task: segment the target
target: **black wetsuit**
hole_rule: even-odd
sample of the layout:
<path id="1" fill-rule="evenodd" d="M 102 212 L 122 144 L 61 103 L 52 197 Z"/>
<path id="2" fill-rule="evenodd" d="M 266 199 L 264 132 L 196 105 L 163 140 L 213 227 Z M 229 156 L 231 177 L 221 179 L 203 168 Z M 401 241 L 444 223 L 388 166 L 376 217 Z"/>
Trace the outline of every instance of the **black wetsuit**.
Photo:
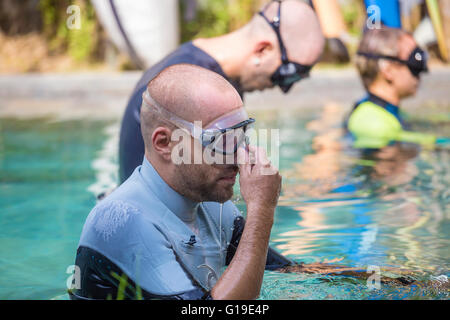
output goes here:
<path id="1" fill-rule="evenodd" d="M 227 77 L 220 66 L 215 59 L 205 52 L 192 44 L 192 42 L 187 42 L 172 53 L 146 71 L 138 83 L 129 101 L 123 118 L 121 127 L 119 149 L 120 183 L 122 183 L 131 175 L 135 168 L 141 164 L 144 156 L 144 144 L 140 127 L 140 112 L 142 101 L 142 95 L 150 81 L 166 68 L 172 65 L 185 63 L 199 66 L 220 74 L 234 86 L 242 97 L 243 95 L 238 83 L 233 83 Z"/>

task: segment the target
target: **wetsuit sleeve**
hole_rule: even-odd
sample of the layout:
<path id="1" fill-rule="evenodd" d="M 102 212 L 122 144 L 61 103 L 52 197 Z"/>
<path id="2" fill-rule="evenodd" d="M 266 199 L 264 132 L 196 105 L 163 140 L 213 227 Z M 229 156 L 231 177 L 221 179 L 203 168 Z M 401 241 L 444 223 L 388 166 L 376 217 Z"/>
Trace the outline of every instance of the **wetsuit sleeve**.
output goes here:
<path id="1" fill-rule="evenodd" d="M 241 238 L 245 225 L 245 219 L 241 216 L 234 219 L 234 226 L 232 238 L 228 247 L 226 261 L 226 265 L 229 265 L 235 254 Z M 285 257 L 273 249 L 269 245 L 265 269 L 268 270 L 274 270 L 291 265 L 297 264 L 295 262 Z"/>
<path id="2" fill-rule="evenodd" d="M 435 136 L 434 135 L 416 132 L 408 131 L 401 131 L 399 135 L 399 141 L 404 142 L 417 143 L 415 144 L 426 145 L 431 146 L 435 144 L 437 140 Z"/>

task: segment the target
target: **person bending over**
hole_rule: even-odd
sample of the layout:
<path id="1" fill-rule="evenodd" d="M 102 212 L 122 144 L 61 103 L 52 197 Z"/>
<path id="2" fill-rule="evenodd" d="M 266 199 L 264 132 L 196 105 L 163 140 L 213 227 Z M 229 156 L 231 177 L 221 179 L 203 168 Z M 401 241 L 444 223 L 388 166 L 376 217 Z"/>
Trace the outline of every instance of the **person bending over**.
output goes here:
<path id="1" fill-rule="evenodd" d="M 160 72 L 167 67 L 175 64 L 186 63 L 200 66 L 219 74 L 232 83 L 242 97 L 245 92 L 278 86 L 287 93 L 294 83 L 308 76 L 312 67 L 319 59 L 324 46 L 324 40 L 318 20 L 313 10 L 306 4 L 296 1 L 289 0 L 284 2 L 276 1 L 270 2 L 243 27 L 231 33 L 218 37 L 206 39 L 198 39 L 184 44 L 145 72 L 135 88 L 129 100 L 121 125 L 119 148 L 119 177 L 121 183 L 127 179 L 137 166 L 141 164 L 144 153 L 144 143 L 140 127 L 140 110 L 142 103 L 142 95 L 148 83 Z"/>
<path id="2" fill-rule="evenodd" d="M 70 290 L 70 299 L 256 299 L 259 294 L 265 268 L 288 266 L 293 263 L 267 247 L 281 186 L 281 175 L 271 165 L 262 149 L 250 146 L 244 148 L 245 134 L 255 120 L 248 117 L 238 92 L 220 75 L 197 66 L 181 64 L 168 67 L 149 83 L 145 92 L 140 117 L 145 149 L 142 165 L 137 167 L 129 178 L 112 193 L 96 205 L 87 217 L 80 239 L 75 262 L 80 271 L 80 288 Z M 241 213 L 231 201 L 236 176 L 238 172 L 241 193 L 246 204 L 247 214 L 245 224 Z M 196 152 L 204 155 L 200 163 L 195 158 Z M 279 256 L 275 262 L 270 257 L 270 251 Z M 207 154 L 217 161 L 204 160 Z M 228 140 L 231 132 L 236 136 Z"/>

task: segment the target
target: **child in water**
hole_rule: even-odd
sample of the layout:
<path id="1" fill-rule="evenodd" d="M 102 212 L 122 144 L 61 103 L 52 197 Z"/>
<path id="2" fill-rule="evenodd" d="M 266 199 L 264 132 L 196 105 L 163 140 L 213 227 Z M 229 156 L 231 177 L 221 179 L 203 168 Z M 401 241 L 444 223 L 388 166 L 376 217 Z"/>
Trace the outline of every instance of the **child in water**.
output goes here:
<path id="1" fill-rule="evenodd" d="M 436 137 L 428 134 L 409 131 L 401 116 L 399 106 L 401 100 L 414 95 L 419 87 L 421 73 L 428 71 L 426 53 L 417 44 L 413 37 L 408 33 L 400 29 L 384 27 L 380 29 L 367 30 L 364 34 L 357 53 L 356 65 L 367 93 L 366 97 L 356 103 L 345 124 L 347 129 L 353 137 L 353 147 L 360 149 L 372 151 L 391 146 L 395 146 L 402 142 L 412 143 L 424 146 L 434 146 L 436 142 Z"/>

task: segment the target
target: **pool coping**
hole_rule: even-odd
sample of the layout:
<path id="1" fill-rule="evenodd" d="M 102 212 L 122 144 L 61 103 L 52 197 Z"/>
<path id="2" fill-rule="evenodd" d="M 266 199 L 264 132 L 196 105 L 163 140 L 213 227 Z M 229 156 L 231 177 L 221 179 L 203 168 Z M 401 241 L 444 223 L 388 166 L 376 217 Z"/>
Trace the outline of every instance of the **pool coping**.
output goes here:
<path id="1" fill-rule="evenodd" d="M 120 118 L 123 113 L 129 97 L 140 77 L 141 72 L 82 73 L 14 74 L 0 74 L 0 117 L 16 117 L 23 118 L 47 116 L 56 116 L 62 118 L 96 117 L 103 118 Z M 352 68 L 342 69 L 318 69 L 313 71 L 311 78 L 293 87 L 290 93 L 285 95 L 277 88 L 267 90 L 263 92 L 256 91 L 245 95 L 245 105 L 250 110 L 278 109 L 279 108 L 302 109 L 319 108 L 330 103 L 339 105 L 345 108 L 350 108 L 354 102 L 364 94 L 364 90 L 356 70 Z M 419 92 L 415 97 L 405 100 L 402 104 L 412 110 L 434 105 L 450 107 L 450 67 L 439 67 L 424 76 Z"/>

